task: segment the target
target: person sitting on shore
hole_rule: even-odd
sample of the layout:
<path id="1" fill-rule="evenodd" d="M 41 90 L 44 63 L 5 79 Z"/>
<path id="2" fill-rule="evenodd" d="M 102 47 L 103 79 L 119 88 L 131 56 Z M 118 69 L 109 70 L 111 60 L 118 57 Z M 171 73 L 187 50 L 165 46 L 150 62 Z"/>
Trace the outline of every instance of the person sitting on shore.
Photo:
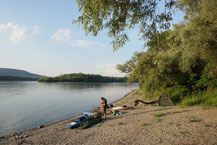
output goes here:
<path id="1" fill-rule="evenodd" d="M 108 105 L 107 106 L 107 102 L 106 98 L 101 97 L 100 100 L 101 98 L 102 104 L 101 102 L 102 113 L 104 117 L 105 120 L 106 118 L 106 109 Z"/>

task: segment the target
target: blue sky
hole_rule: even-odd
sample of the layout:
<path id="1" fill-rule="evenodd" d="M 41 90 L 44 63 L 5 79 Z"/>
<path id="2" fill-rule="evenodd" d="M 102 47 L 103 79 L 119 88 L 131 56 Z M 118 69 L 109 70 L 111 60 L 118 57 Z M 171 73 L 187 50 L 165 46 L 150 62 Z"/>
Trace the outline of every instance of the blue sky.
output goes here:
<path id="1" fill-rule="evenodd" d="M 30 72 L 48 76 L 56 76 L 61 74 L 82 72 L 85 73 L 91 73 L 109 76 L 124 76 L 120 72 L 115 69 L 116 64 L 121 64 L 130 59 L 135 51 L 140 51 L 144 50 L 142 41 L 139 41 L 138 30 L 129 31 L 130 40 L 124 47 L 117 51 L 113 52 L 112 47 L 110 44 L 111 40 L 107 35 L 107 31 L 103 31 L 96 37 L 89 35 L 86 36 L 82 28 L 72 24 L 72 20 L 77 18 L 80 15 L 75 0 L 39 0 L 35 1 L 27 0 L 1 0 L 0 11 L 0 68 L 13 68 L 26 70 Z M 182 20 L 183 15 L 181 12 L 177 12 L 174 17 L 173 23 L 176 23 Z"/>

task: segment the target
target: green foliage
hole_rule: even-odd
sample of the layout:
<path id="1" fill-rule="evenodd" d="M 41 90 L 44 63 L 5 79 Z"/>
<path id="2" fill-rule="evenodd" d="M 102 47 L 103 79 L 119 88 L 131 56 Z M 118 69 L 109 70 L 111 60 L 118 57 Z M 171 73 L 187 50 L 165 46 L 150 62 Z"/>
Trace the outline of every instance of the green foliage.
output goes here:
<path id="1" fill-rule="evenodd" d="M 190 133 L 187 131 L 181 131 L 179 132 L 181 135 L 185 135 Z"/>
<path id="2" fill-rule="evenodd" d="M 156 117 L 161 117 L 166 115 L 166 113 L 154 113 L 156 114 L 151 114 Z"/>
<path id="3" fill-rule="evenodd" d="M 76 0 L 78 4 L 80 12 L 83 13 L 73 23 L 83 24 L 82 25 L 87 34 L 91 33 L 96 36 L 98 32 L 105 28 L 109 31 L 108 36 L 112 38 L 113 49 L 115 50 L 121 47 L 129 40 L 126 31 L 139 25 L 140 30 L 139 34 L 147 47 L 147 51 L 143 52 L 136 52 L 132 58 L 123 64 L 117 65 L 117 69 L 127 74 L 129 82 L 139 81 L 139 86 L 146 98 L 158 96 L 163 92 L 168 93 L 174 102 L 182 102 L 183 105 L 196 105 L 198 104 L 216 106 L 216 96 L 214 91 L 207 92 L 206 90 L 213 90 L 217 88 L 217 22 L 217 0 L 198 0 L 194 1 L 186 0 L 173 0 L 165 1 L 165 12 L 155 12 L 160 0 L 137 0 L 99 0 Z M 174 4 L 185 13 L 185 20 L 173 26 L 173 30 L 168 30 L 172 14 L 171 13 L 171 9 Z M 101 81 L 100 76 L 96 78 L 88 77 L 88 79 L 84 79 L 78 75 L 75 77 L 67 76 L 56 78 L 57 80 L 64 81 L 81 81 L 88 80 Z M 159 32 L 157 28 L 163 28 L 164 31 Z M 53 81 L 53 78 L 45 78 L 50 81 Z"/>
<path id="4" fill-rule="evenodd" d="M 188 97 L 184 98 L 184 99 L 181 104 L 184 106 L 187 106 L 200 105 L 204 107 L 210 106 L 217 107 L 217 90 L 215 89 L 216 90 L 211 90 L 207 92 L 207 91 L 202 92 L 198 92 L 192 95 L 194 97 Z"/>
<path id="5" fill-rule="evenodd" d="M 177 123 L 176 124 L 177 128 L 178 127 L 182 125 L 183 124 Z"/>
<path id="6" fill-rule="evenodd" d="M 149 37 L 149 41 L 147 43 L 148 50 L 145 52 L 138 52 L 128 61 L 121 65 L 120 64 L 116 67 L 121 71 L 126 73 L 129 77 L 129 82 L 132 82 L 138 79 L 140 88 L 146 96 L 151 97 L 158 96 L 163 92 L 168 93 L 174 102 L 181 102 L 185 105 L 195 105 L 199 104 L 215 106 L 216 102 L 215 92 L 206 92 L 206 90 L 213 90 L 217 88 L 217 28 L 217 17 L 216 13 L 217 9 L 217 0 L 200 0 L 194 1 L 182 0 L 178 0 L 176 6 L 185 12 L 186 16 L 184 21 L 174 25 L 174 29 L 161 32 L 157 32 L 153 35 Z M 206 95 L 209 94 L 209 97 Z"/>
<path id="7" fill-rule="evenodd" d="M 163 29 L 168 29 L 170 25 L 169 21 L 173 20 L 172 19 L 172 15 L 171 10 L 176 0 L 171 0 L 165 1 L 160 3 L 161 0 L 147 0 L 149 1 L 141 0 L 109 0 L 76 0 L 79 7 L 79 11 L 83 14 L 77 18 L 79 19 L 72 21 L 75 23 L 81 24 L 87 35 L 89 32 L 95 36 L 98 35 L 98 32 L 105 28 L 108 30 L 108 36 L 114 40 L 110 43 L 113 45 L 113 49 L 115 50 L 123 46 L 129 39 L 126 30 L 135 28 L 138 25 L 140 29 L 140 33 L 143 40 L 150 37 L 157 32 L 157 27 Z M 165 8 L 161 12 L 158 8 L 159 4 L 162 7 L 163 3 Z"/>
<path id="8" fill-rule="evenodd" d="M 123 122 L 120 121 L 116 123 L 119 125 L 123 125 Z"/>
<path id="9" fill-rule="evenodd" d="M 164 119 L 159 119 L 159 118 L 155 121 L 158 122 L 162 122 L 163 120 Z"/>
<path id="10" fill-rule="evenodd" d="M 141 125 L 142 127 L 147 126 L 152 124 L 149 123 L 142 123 Z"/>
<path id="11" fill-rule="evenodd" d="M 110 125 L 110 127 L 115 125 L 111 124 L 108 124 L 109 127 Z"/>
<path id="12" fill-rule="evenodd" d="M 67 74 L 61 75 L 57 77 L 47 77 L 41 78 L 37 81 L 42 82 L 126 82 L 127 78 L 125 77 L 110 77 L 98 75 L 90 74 L 77 73 L 73 73 L 71 74 Z"/>
<path id="13" fill-rule="evenodd" d="M 174 85 L 176 86 L 168 87 L 166 88 L 161 90 L 161 92 L 164 92 L 168 94 L 172 100 L 172 101 L 178 103 L 182 101 L 180 100 L 183 100 L 186 96 L 190 96 L 190 92 L 189 92 L 188 88 L 181 86 L 180 86 Z"/>
<path id="14" fill-rule="evenodd" d="M 36 81 L 39 79 L 35 78 L 21 77 L 10 76 L 0 76 L 0 81 Z"/>
<path id="15" fill-rule="evenodd" d="M 190 123 L 199 122 L 201 122 L 201 120 L 191 119 L 193 120 L 189 120 Z"/>

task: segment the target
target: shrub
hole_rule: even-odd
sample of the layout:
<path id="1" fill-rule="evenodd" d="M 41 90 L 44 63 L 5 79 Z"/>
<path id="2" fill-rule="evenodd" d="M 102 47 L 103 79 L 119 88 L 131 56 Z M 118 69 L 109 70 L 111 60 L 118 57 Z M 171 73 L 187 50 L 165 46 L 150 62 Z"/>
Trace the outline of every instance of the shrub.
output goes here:
<path id="1" fill-rule="evenodd" d="M 183 100 L 181 103 L 181 105 L 185 106 L 189 106 L 198 105 L 205 107 L 210 106 L 217 107 L 217 90 L 210 90 L 212 91 L 208 91 L 200 92 L 200 91 L 197 93 L 192 96 L 194 97 L 188 97 L 184 99 Z"/>

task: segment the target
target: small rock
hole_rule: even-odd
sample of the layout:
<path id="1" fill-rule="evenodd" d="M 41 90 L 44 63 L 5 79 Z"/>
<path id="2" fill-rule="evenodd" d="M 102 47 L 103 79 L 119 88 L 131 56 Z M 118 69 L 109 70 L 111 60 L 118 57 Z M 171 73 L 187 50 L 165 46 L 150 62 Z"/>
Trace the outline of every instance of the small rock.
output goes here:
<path id="1" fill-rule="evenodd" d="M 37 128 L 39 129 L 45 127 L 43 125 L 39 125 Z"/>
<path id="2" fill-rule="evenodd" d="M 19 139 L 19 136 L 17 135 L 15 135 L 15 139 Z"/>
<path id="3" fill-rule="evenodd" d="M 28 135 L 24 134 L 23 137 L 24 138 L 28 137 Z"/>
<path id="4" fill-rule="evenodd" d="M 16 136 L 18 134 L 16 132 L 11 135 L 12 136 Z"/>

